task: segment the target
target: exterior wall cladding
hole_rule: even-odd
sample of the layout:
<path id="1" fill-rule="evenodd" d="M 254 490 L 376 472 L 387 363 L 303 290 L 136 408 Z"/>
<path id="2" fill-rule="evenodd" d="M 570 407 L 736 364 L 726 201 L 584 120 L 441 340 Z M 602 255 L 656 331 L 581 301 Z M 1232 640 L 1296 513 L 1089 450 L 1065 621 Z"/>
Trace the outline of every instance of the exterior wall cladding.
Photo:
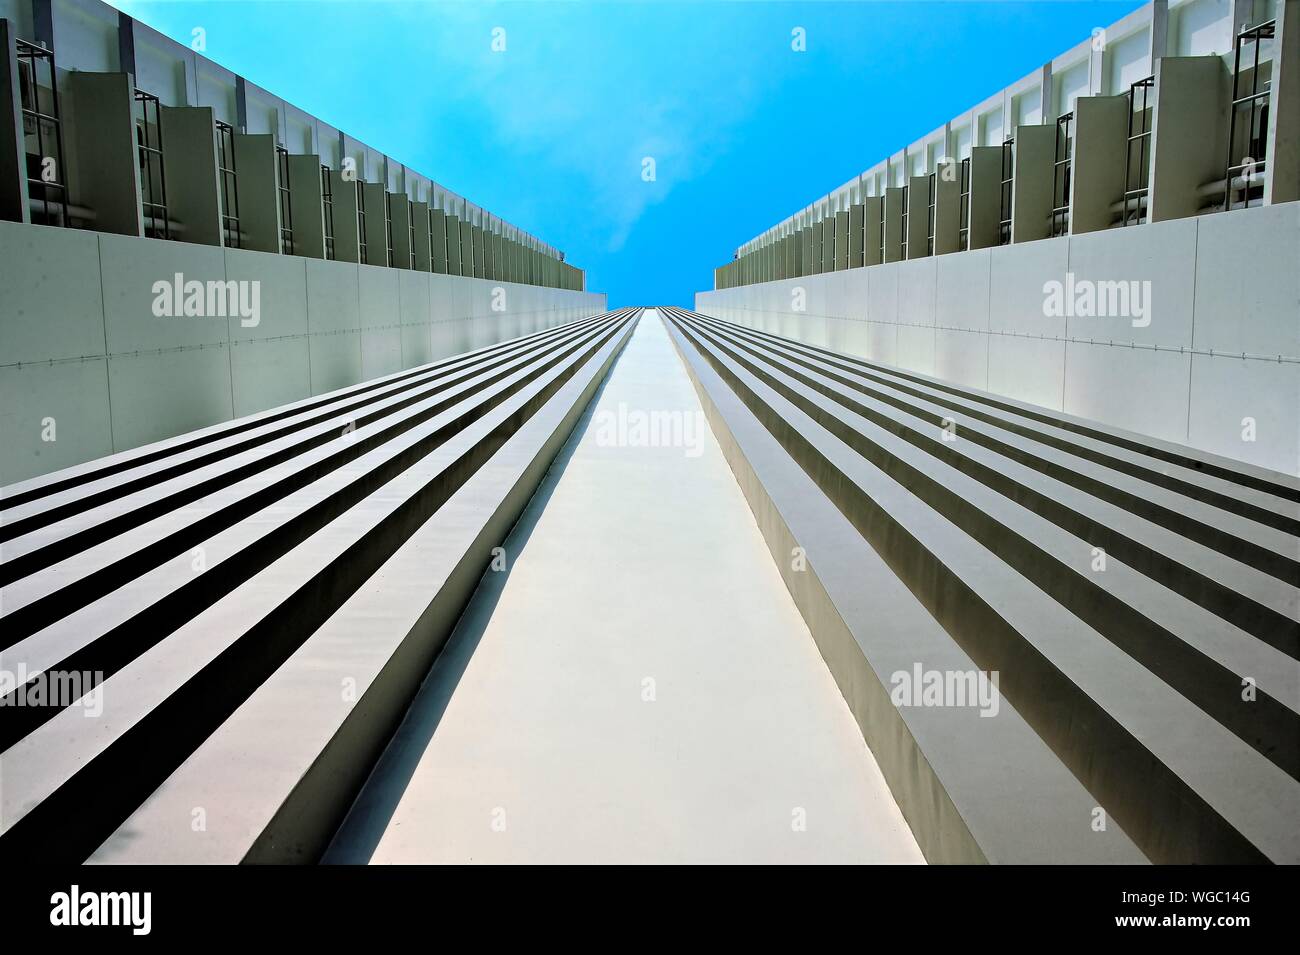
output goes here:
<path id="1" fill-rule="evenodd" d="M 557 249 L 97 0 L 0 0 L 0 447 L 0 484 L 10 483 L 602 312 L 606 296 L 585 291 L 585 276 Z M 214 309 L 159 316 L 157 283 L 200 284 L 244 295 L 239 315 L 225 299 Z"/>
<path id="2" fill-rule="evenodd" d="M 1300 473 L 1300 178 L 1300 1 L 1191 0 L 1147 5 L 737 249 L 733 261 L 715 271 L 715 289 L 695 296 L 698 311 L 824 347 L 1292 474 Z"/>

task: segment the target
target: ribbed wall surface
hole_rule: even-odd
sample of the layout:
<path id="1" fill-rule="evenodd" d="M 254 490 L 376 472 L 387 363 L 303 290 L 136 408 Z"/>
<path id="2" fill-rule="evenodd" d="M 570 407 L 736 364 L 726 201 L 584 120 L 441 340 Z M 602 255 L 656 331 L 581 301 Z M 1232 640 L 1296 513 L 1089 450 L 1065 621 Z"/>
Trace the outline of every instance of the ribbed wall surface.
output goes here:
<path id="1" fill-rule="evenodd" d="M 680 310 L 664 310 L 713 425 L 785 578 L 930 861 L 1300 862 L 1300 536 L 1300 484 L 1294 478 L 1050 412 Z M 959 705 L 894 705 L 890 692 L 918 667 L 943 673 L 997 671 L 1003 707 L 993 717 Z"/>
<path id="2" fill-rule="evenodd" d="M 492 557 L 625 341 L 639 312 L 628 308 L 57 473 L 4 495 L 0 668 L 32 677 L 6 704 L 54 673 L 102 672 L 101 713 L 91 720 L 81 705 L 0 705 L 0 855 L 10 860 L 95 861 L 313 861 L 322 851 Z"/>

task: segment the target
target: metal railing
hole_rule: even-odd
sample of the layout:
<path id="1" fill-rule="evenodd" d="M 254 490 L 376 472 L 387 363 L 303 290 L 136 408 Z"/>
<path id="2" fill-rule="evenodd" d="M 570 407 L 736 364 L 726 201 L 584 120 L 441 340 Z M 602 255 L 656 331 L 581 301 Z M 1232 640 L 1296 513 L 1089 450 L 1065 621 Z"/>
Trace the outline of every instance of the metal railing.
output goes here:
<path id="1" fill-rule="evenodd" d="M 332 189 L 331 180 L 331 171 L 327 165 L 321 164 L 321 175 L 322 212 L 324 235 L 324 251 L 326 260 L 336 260 Z"/>
<path id="2" fill-rule="evenodd" d="M 138 158 L 140 173 L 141 201 L 144 235 L 153 238 L 171 238 L 171 231 L 167 201 L 164 162 L 164 147 L 160 119 L 161 104 L 157 96 L 137 89 L 133 93 Z"/>
<path id="3" fill-rule="evenodd" d="M 217 120 L 215 124 L 217 145 L 219 195 L 221 220 L 224 242 L 227 247 L 239 248 L 241 244 L 236 165 L 233 140 L 234 130 L 230 124 Z"/>
<path id="4" fill-rule="evenodd" d="M 959 177 L 959 214 L 958 251 L 967 251 L 969 247 L 971 172 L 971 158 L 961 159 Z"/>
<path id="5" fill-rule="evenodd" d="M 1228 156 L 1225 174 L 1225 211 L 1234 208 L 1234 202 L 1239 198 L 1239 209 L 1262 204 L 1266 162 L 1268 117 L 1271 95 L 1271 61 L 1261 62 L 1261 49 L 1266 42 L 1271 44 L 1276 38 L 1276 20 L 1271 20 L 1240 32 L 1235 41 L 1229 128 Z M 1248 83 L 1243 82 L 1242 55 L 1249 45 L 1252 57 Z M 1244 139 L 1244 152 L 1239 156 L 1238 151 Z"/>
<path id="6" fill-rule="evenodd" d="M 1053 168 L 1053 205 L 1051 213 L 1050 235 L 1054 237 L 1066 235 L 1069 231 L 1074 112 L 1072 111 L 1059 116 L 1056 126 L 1056 137 Z"/>
<path id="7" fill-rule="evenodd" d="M 392 194 L 385 191 L 384 212 L 385 216 L 385 240 L 386 246 L 385 265 L 390 268 L 394 266 L 394 252 L 392 218 Z"/>
<path id="8" fill-rule="evenodd" d="M 901 187 L 902 191 L 902 203 L 900 221 L 901 225 L 900 246 L 900 260 L 906 260 L 908 256 L 908 237 L 909 215 L 910 185 L 906 184 Z"/>
<path id="9" fill-rule="evenodd" d="M 886 243 L 886 232 L 885 228 L 886 222 L 885 202 L 883 194 L 878 204 L 879 208 L 879 212 L 878 233 L 880 238 L 878 251 L 879 253 L 878 261 L 883 263 Z"/>
<path id="10" fill-rule="evenodd" d="M 409 260 L 409 268 L 415 271 L 417 262 L 415 236 L 416 238 L 415 210 L 408 198 L 408 216 L 409 236 L 408 240 Z"/>
<path id="11" fill-rule="evenodd" d="M 1014 170 L 1015 166 L 1014 137 L 1009 137 L 1002 143 L 999 218 L 999 244 L 1004 245 L 1011 243 L 1012 225 Z"/>
<path id="12" fill-rule="evenodd" d="M 34 221 L 40 224 L 70 226 L 61 116 L 57 86 L 57 75 L 53 52 L 17 38 L 16 47 L 20 92 L 20 106 L 25 145 L 27 190 Z M 41 83 L 43 70 L 47 83 Z"/>
<path id="13" fill-rule="evenodd" d="M 933 255 L 935 250 L 936 200 L 936 173 L 931 172 L 928 177 L 927 190 L 927 255 Z"/>
<path id="14" fill-rule="evenodd" d="M 357 209 L 359 261 L 362 264 L 369 264 L 369 252 L 367 238 L 366 218 L 367 212 L 364 191 L 364 183 L 356 180 L 355 187 Z"/>
<path id="15" fill-rule="evenodd" d="M 1125 226 L 1140 224 L 1147 221 L 1153 104 L 1150 100 L 1155 88 L 1155 76 L 1150 76 L 1131 84 L 1129 92 L 1129 109 L 1125 158 L 1124 189 L 1122 200 L 1121 224 Z"/>
<path id="16" fill-rule="evenodd" d="M 279 237 L 280 253 L 293 255 L 295 250 L 291 206 L 291 195 L 289 173 L 289 153 L 286 147 L 276 144 L 277 170 L 277 195 L 280 220 Z"/>

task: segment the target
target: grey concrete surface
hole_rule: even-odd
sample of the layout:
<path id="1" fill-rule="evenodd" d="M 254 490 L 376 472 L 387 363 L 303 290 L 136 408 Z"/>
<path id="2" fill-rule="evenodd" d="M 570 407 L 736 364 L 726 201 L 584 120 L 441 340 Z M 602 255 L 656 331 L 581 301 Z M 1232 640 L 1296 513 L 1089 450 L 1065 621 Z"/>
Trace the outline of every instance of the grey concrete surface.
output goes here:
<path id="1" fill-rule="evenodd" d="M 1294 479 L 1171 445 L 1136 446 L 1129 435 L 1022 408 L 981 393 L 940 386 L 918 388 L 926 379 L 673 308 L 667 312 L 677 342 L 774 555 L 779 559 L 795 542 L 809 553 L 809 573 L 783 575 L 930 861 L 1075 861 L 1116 861 L 1138 848 L 1152 862 L 1294 861 L 1297 764 L 1297 527 Z M 880 676 L 953 654 L 929 640 L 935 622 L 978 667 L 998 673 L 1007 706 L 984 725 L 935 727 L 923 708 L 898 708 L 907 731 L 898 730 L 863 660 Z M 929 613 L 919 626 L 903 618 L 907 600 L 863 599 L 878 575 L 878 557 Z M 1039 746 L 1001 743 L 1022 716 L 1061 763 L 1054 769 Z M 1124 481 L 1075 474 L 1071 456 L 1125 475 Z M 1066 767 L 1097 803 L 1086 813 L 1075 786 L 1059 773 Z M 1105 445 L 1147 456 L 1146 463 L 1102 452 Z M 1095 825 L 1102 811 L 1121 829 Z M 1029 790 L 1039 794 L 1028 808 L 1017 802 Z M 1019 764 L 1004 771 L 986 771 L 1006 760 Z"/>
<path id="2" fill-rule="evenodd" d="M 274 254 L 0 221 L 0 444 L 0 483 L 12 484 L 131 449 L 601 313 L 606 308 L 604 295 Z M 256 324 L 244 326 L 238 316 L 170 318 L 153 314 L 153 282 L 179 274 L 187 280 L 256 282 L 259 308 Z"/>
<path id="3" fill-rule="evenodd" d="M 487 573 L 451 640 L 326 857 L 331 862 L 923 862 L 920 851 L 782 580 L 656 312 L 647 312 L 595 402 L 505 545 L 505 570 Z M 636 423 L 649 413 L 677 427 L 671 446 L 648 446 Z"/>
<path id="4" fill-rule="evenodd" d="M 711 316 L 832 350 L 1142 435 L 1145 441 L 1174 442 L 1295 477 L 1300 474 L 1300 431 L 1294 425 L 1294 409 L 1300 402 L 1300 273 L 1292 266 L 1300 253 L 1300 205 L 1287 203 L 995 248 L 696 293 L 695 309 Z M 1069 281 L 1095 283 L 1114 281 L 1150 282 L 1145 314 L 1046 315 L 1045 285 Z"/>
<path id="5" fill-rule="evenodd" d="M 239 422 L 26 487 L 26 504 L 35 505 L 50 492 L 63 503 L 31 515 L 33 533 L 78 522 L 65 505 L 119 508 L 119 525 L 104 543 L 121 557 L 73 580 L 51 548 L 68 547 L 74 563 L 98 548 L 82 529 L 23 556 L 1 555 L 0 671 L 98 673 L 90 721 L 65 693 L 43 705 L 15 705 L 17 689 L 0 706 L 0 858 L 28 858 L 39 844 L 47 861 L 80 862 L 96 851 L 111 861 L 315 861 L 329 842 L 487 566 L 583 411 L 635 322 L 636 310 L 623 310 L 429 367 L 405 379 L 410 402 L 394 404 L 386 388 L 364 389 L 363 406 L 321 446 L 302 445 L 286 457 L 274 442 L 255 444 L 275 415 Z M 243 461 L 217 489 L 196 481 L 192 499 L 167 495 L 167 458 L 203 445 L 214 453 L 208 469 Z M 202 517 L 198 566 L 175 559 L 190 546 L 169 533 L 174 511 Z M 16 606 L 30 581 L 55 577 L 72 587 Z M 310 434 L 316 426 L 298 405 L 277 416 L 293 431 Z M 154 510 L 132 506 L 131 499 L 146 485 L 159 492 Z M 338 424 L 337 403 L 335 395 L 319 409 Z M 342 668 L 347 680 L 330 679 L 330 668 Z M 361 628 L 368 640 L 339 637 Z"/>

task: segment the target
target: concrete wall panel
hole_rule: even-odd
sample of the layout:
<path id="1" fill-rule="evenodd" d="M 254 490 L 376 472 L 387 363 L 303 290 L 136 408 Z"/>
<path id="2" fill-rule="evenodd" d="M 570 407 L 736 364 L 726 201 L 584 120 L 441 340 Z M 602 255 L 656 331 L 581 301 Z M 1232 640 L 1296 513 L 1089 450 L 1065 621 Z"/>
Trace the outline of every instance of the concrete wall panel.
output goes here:
<path id="1" fill-rule="evenodd" d="M 1197 354 L 1192 357 L 1188 442 L 1196 447 L 1295 475 L 1300 475 L 1300 430 L 1295 415 L 1300 405 L 1300 362 L 1272 362 Z"/>
<path id="2" fill-rule="evenodd" d="M 4 452 L 0 457 L 0 482 L 12 483 L 112 453 L 113 444 L 106 358 L 83 361 L 69 361 L 50 364 L 0 365 L 0 432 L 3 436 Z M 47 418 L 54 422 L 53 441 L 42 440 Z"/>
<path id="3" fill-rule="evenodd" d="M 1107 345 L 1094 345 L 1072 341 L 1067 344 L 1065 363 L 1065 412 L 1172 441 L 1186 442 L 1188 430 L 1188 392 L 1191 356 L 1183 353 Z"/>
<path id="4" fill-rule="evenodd" d="M 402 369 L 402 338 L 400 326 L 393 325 L 385 328 L 364 328 L 361 334 L 361 379 L 368 379 L 390 374 Z"/>
<path id="5" fill-rule="evenodd" d="M 867 339 L 864 357 L 874 361 L 892 365 L 898 365 L 898 340 L 899 326 L 893 323 L 885 324 L 874 322 L 868 322 Z"/>
<path id="6" fill-rule="evenodd" d="M 430 277 L 428 273 L 414 272 L 401 272 L 399 276 L 398 288 L 400 321 L 402 325 L 427 324 L 431 321 L 430 290 Z"/>
<path id="7" fill-rule="evenodd" d="M 1195 347 L 1207 351 L 1300 358 L 1300 236 L 1300 202 L 1240 211 L 1198 217 L 1195 293 Z"/>
<path id="8" fill-rule="evenodd" d="M 173 287 L 179 274 L 183 284 L 191 282 L 225 282 L 226 276 L 224 252 L 220 247 L 199 246 L 159 240 L 100 234 L 101 275 L 107 346 L 110 354 L 167 348 L 223 343 L 229 341 L 229 327 L 224 317 L 175 315 L 158 317 L 153 310 L 155 298 L 154 283 L 162 281 Z"/>
<path id="9" fill-rule="evenodd" d="M 397 326 L 400 321 L 400 313 L 398 283 L 399 272 L 379 266 L 359 266 L 358 278 L 360 326 L 366 328 Z"/>
<path id="10" fill-rule="evenodd" d="M 109 360 L 109 377 L 115 451 L 120 451 L 227 420 L 233 416 L 231 369 L 228 345 L 153 354 L 111 356 Z"/>
<path id="11" fill-rule="evenodd" d="M 988 391 L 988 361 L 989 336 L 977 332 L 938 328 L 935 332 L 933 375 L 963 385 Z"/>
<path id="12" fill-rule="evenodd" d="M 940 327 L 988 331 L 990 319 L 990 285 L 991 253 L 986 250 L 977 250 L 964 254 L 936 258 L 935 324 Z"/>
<path id="13" fill-rule="evenodd" d="M 306 264 L 308 307 L 307 311 L 309 330 L 314 334 L 360 328 L 359 295 L 359 268 L 322 261 L 308 260 Z"/>
<path id="14" fill-rule="evenodd" d="M 307 260 L 303 258 L 235 249 L 225 249 L 224 254 L 227 281 L 258 282 L 259 317 L 256 325 L 249 327 L 237 313 L 228 319 L 229 339 L 234 341 L 276 338 L 287 336 L 305 336 L 309 331 L 308 319 Z"/>
<path id="15" fill-rule="evenodd" d="M 1070 239 L 1063 237 L 1022 245 L 1002 246 L 991 250 L 990 329 L 996 332 L 1062 337 L 1067 333 L 1065 317 L 1047 317 L 1044 311 L 1045 297 L 1044 286 L 1048 281 L 1063 281 L 1067 268 Z"/>
<path id="16" fill-rule="evenodd" d="M 935 370 L 935 332 L 934 328 L 903 325 L 897 327 L 897 352 L 894 364 L 926 374 L 933 374 Z"/>
<path id="17" fill-rule="evenodd" d="M 44 226 L 0 229 L 0 353 L 1 364 L 103 355 L 106 347 L 99 273 L 99 243 L 96 234 Z"/>
<path id="18" fill-rule="evenodd" d="M 885 266 L 874 270 L 869 281 L 867 320 L 876 323 L 897 323 L 899 310 L 898 306 L 899 292 L 898 288 L 899 274 L 897 268 Z"/>
<path id="19" fill-rule="evenodd" d="M 1069 272 L 1075 277 L 1075 313 L 1066 317 L 1066 333 L 1071 339 L 1141 343 L 1182 349 L 1192 346 L 1192 324 L 1198 219 L 1184 219 L 1155 223 L 1142 229 L 1126 228 L 1075 237 L 1069 244 Z M 1091 289 L 1095 303 L 1094 311 L 1120 311 L 1126 314 L 1079 314 L 1080 296 Z M 1086 313 L 1087 297 L 1082 302 Z M 1063 294 L 1069 286 L 1063 282 Z"/>
<path id="20" fill-rule="evenodd" d="M 936 284 L 936 272 L 937 258 L 927 257 L 918 260 L 899 263 L 896 267 L 897 271 L 898 302 L 897 321 L 903 325 L 918 325 L 933 326 L 935 322 Z"/>
<path id="21" fill-rule="evenodd" d="M 234 416 L 248 415 L 297 400 L 311 393 L 310 361 L 304 338 L 286 338 L 266 341 L 244 341 L 233 344 L 230 353 L 230 371 L 233 389 Z"/>
<path id="22" fill-rule="evenodd" d="M 312 336 L 309 342 L 309 355 L 311 375 L 311 394 L 316 395 L 335 390 L 362 380 L 360 331 L 347 331 Z"/>
<path id="23" fill-rule="evenodd" d="M 864 268 L 856 268 L 846 273 L 844 277 L 844 315 L 849 319 L 855 321 L 861 321 L 867 318 L 869 303 L 869 271 Z"/>
<path id="24" fill-rule="evenodd" d="M 994 335 L 990 336 L 988 354 L 988 390 L 1056 410 L 1061 410 L 1065 361 L 1065 342 Z"/>

